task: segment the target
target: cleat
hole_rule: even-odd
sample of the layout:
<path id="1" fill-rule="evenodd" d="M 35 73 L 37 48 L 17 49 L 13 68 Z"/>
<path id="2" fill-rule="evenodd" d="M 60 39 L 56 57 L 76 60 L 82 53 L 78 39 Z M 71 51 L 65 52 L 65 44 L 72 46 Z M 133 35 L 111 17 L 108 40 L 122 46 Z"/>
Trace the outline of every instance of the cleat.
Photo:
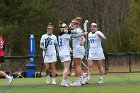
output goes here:
<path id="1" fill-rule="evenodd" d="M 49 74 L 46 78 L 46 84 L 50 84 L 50 77 Z"/>
<path id="2" fill-rule="evenodd" d="M 81 85 L 85 85 L 86 84 L 85 77 L 84 76 L 80 76 L 80 81 Z"/>
<path id="3" fill-rule="evenodd" d="M 56 81 L 54 79 L 52 82 L 53 85 L 56 85 Z"/>
<path id="4" fill-rule="evenodd" d="M 99 79 L 97 83 L 98 84 L 103 84 L 104 83 L 103 79 Z"/>
<path id="5" fill-rule="evenodd" d="M 67 79 L 66 79 L 66 83 L 69 85 L 73 83 L 69 80 Z"/>
<path id="6" fill-rule="evenodd" d="M 68 85 L 66 80 L 62 80 L 61 85 L 61 86 L 66 87 L 70 86 Z"/>
<path id="7" fill-rule="evenodd" d="M 81 82 L 79 81 L 81 81 L 79 76 L 74 83 L 70 84 L 70 86 L 81 86 Z"/>

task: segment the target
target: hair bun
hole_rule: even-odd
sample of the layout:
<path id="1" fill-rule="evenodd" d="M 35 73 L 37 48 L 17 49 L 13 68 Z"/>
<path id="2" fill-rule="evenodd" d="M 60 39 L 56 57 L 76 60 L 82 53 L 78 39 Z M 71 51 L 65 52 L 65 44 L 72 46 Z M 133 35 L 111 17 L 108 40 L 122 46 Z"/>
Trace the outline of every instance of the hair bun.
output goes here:
<path id="1" fill-rule="evenodd" d="M 77 22 L 78 21 L 81 21 L 83 19 L 80 17 L 76 17 Z"/>

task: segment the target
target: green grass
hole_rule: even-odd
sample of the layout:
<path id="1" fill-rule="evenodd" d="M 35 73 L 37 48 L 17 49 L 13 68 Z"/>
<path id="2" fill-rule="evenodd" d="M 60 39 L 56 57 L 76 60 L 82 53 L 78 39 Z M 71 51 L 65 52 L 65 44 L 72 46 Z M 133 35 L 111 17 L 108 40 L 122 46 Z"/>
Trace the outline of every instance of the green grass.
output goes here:
<path id="1" fill-rule="evenodd" d="M 91 84 L 89 84 L 79 87 L 61 87 L 60 85 L 61 79 L 62 77 L 60 76 L 56 78 L 57 84 L 58 85 L 46 85 L 45 82 L 45 77 L 39 78 L 20 78 L 14 79 L 14 80 L 11 87 L 8 87 L 7 84 L 7 80 L 5 79 L 0 79 L 0 93 L 140 93 L 139 91 L 140 87 L 140 73 L 115 73 L 113 74 L 108 74 L 104 76 L 105 83 L 101 85 L 97 84 L 96 83 L 98 79 L 99 76 L 97 75 L 93 75 L 91 80 Z M 74 77 L 70 77 L 70 80 L 74 80 L 75 79 Z"/>

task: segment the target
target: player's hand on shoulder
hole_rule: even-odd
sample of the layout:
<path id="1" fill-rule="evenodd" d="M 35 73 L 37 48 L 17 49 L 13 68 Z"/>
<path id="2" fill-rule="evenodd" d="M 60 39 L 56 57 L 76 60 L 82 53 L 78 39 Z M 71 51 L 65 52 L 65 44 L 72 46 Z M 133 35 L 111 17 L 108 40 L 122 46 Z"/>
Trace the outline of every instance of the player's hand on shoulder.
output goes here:
<path id="1" fill-rule="evenodd" d="M 84 32 L 84 35 L 87 36 L 88 34 L 88 32 Z"/>

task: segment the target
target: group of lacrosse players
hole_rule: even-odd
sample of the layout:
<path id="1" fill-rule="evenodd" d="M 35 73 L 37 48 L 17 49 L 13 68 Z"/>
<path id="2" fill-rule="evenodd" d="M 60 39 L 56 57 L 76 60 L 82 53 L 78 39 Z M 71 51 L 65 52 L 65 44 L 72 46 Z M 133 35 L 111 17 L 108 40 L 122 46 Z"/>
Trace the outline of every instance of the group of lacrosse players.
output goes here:
<path id="1" fill-rule="evenodd" d="M 88 31 L 83 31 L 80 25 L 81 25 L 81 17 L 76 17 L 70 22 L 69 27 L 67 24 L 60 21 L 59 26 L 60 30 L 58 38 L 53 34 L 53 30 L 54 28 L 52 24 L 50 22 L 48 25 L 46 31 L 47 29 L 47 33 L 43 35 L 42 36 L 40 40 L 40 47 L 43 51 L 43 56 L 45 69 L 46 75 L 46 84 L 56 84 L 56 79 L 55 81 L 56 74 L 56 70 L 55 65 L 57 61 L 57 57 L 59 54 L 59 57 L 63 65 L 63 75 L 62 80 L 60 85 L 65 87 L 72 86 L 79 86 L 90 83 L 90 76 L 92 73 L 92 71 L 94 63 L 98 65 L 97 66 L 99 70 L 100 75 L 99 79 L 97 83 L 100 84 L 104 83 L 103 76 L 104 69 L 103 68 L 103 64 L 102 60 L 105 59 L 102 46 L 101 43 L 102 39 L 106 39 L 106 38 L 102 32 L 97 30 L 97 25 L 95 22 L 90 24 L 90 30 L 89 34 Z M 85 52 L 87 54 L 87 58 L 88 66 L 87 65 L 88 70 L 86 75 L 84 74 L 83 73 L 81 65 L 83 57 L 84 59 L 85 54 Z M 73 66 L 75 73 L 76 80 L 73 82 L 69 81 L 68 78 L 68 77 L 70 73 L 70 67 L 71 61 L 73 62 Z M 85 41 L 88 41 L 88 49 L 89 50 L 85 51 L 84 45 L 85 47 Z M 88 21 L 86 19 L 85 23 L 84 28 L 88 27 L 87 26 Z M 69 42 L 71 41 L 72 43 L 72 48 L 70 48 Z M 51 80 L 50 73 L 50 69 L 52 72 L 52 78 Z M 71 53 L 72 53 L 73 59 L 72 61 L 71 57 Z M 87 29 L 83 29 L 86 30 L 88 30 Z M 84 38 L 87 37 L 87 39 Z"/>

